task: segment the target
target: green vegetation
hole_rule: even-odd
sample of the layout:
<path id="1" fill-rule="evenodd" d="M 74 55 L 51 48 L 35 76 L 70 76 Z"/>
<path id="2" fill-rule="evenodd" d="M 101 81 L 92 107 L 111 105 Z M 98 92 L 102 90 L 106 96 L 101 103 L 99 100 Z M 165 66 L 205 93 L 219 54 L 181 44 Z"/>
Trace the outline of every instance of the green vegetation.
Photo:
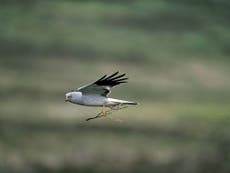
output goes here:
<path id="1" fill-rule="evenodd" d="M 218 54 L 221 59 L 228 57 L 229 53 L 228 47 L 230 38 L 229 22 L 225 9 L 229 4 L 225 4 L 220 2 L 210 1 L 210 5 L 199 3 L 197 4 L 184 1 L 171 2 L 167 1 L 129 1 L 113 3 L 110 1 L 82 1 L 78 2 L 72 1 L 60 1 L 54 2 L 48 1 L 36 1 L 31 4 L 27 2 L 21 4 L 7 3 L 0 6 L 1 31 L 0 35 L 1 41 L 1 49 L 7 53 L 16 54 L 25 54 L 29 56 L 35 52 L 38 54 L 43 54 L 68 55 L 86 58 L 108 59 L 133 60 L 142 60 L 157 61 L 170 60 L 175 58 L 190 59 L 191 57 L 215 59 Z M 171 44 L 176 42 L 178 44 Z"/>
<path id="2" fill-rule="evenodd" d="M 228 173 L 230 169 L 229 165 L 230 157 L 230 125 L 230 81 L 229 58 L 230 30 L 229 11 L 230 3 L 226 0 L 193 0 L 154 0 L 133 0 L 113 1 L 109 0 L 53 1 L 46 1 L 24 0 L 19 2 L 15 0 L 0 1 L 0 116 L 0 172 L 8 173 L 29 172 L 47 173 L 58 172 L 152 172 L 163 173 L 167 172 L 178 173 Z M 139 106 L 133 107 L 115 112 L 110 116 L 85 123 L 85 119 L 98 113 L 101 108 L 82 107 L 64 102 L 64 94 L 71 89 L 87 83 L 106 73 L 111 73 L 118 70 L 127 73 L 130 78 L 129 83 L 113 90 L 112 97 L 121 98 L 140 102 Z"/>

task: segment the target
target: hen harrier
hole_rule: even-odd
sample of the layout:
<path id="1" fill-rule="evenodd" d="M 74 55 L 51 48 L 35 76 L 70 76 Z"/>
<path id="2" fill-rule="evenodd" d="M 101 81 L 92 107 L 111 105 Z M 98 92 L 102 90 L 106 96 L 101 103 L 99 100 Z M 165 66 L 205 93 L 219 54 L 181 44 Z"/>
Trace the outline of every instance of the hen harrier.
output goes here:
<path id="1" fill-rule="evenodd" d="M 94 117 L 86 119 L 86 121 L 97 118 L 106 116 L 106 114 L 111 113 L 112 110 L 118 110 L 127 107 L 127 105 L 136 105 L 139 103 L 135 102 L 110 98 L 108 96 L 111 92 L 111 88 L 122 83 L 126 83 L 128 78 L 124 77 L 127 74 L 121 74 L 120 76 L 119 72 L 117 72 L 109 76 L 105 75 L 95 82 L 81 87 L 65 94 L 66 97 L 65 101 L 72 102 L 70 103 L 77 104 L 87 106 L 100 106 L 102 107 L 102 111 Z M 109 107 L 111 109 L 108 111 L 106 111 L 105 107 Z"/>

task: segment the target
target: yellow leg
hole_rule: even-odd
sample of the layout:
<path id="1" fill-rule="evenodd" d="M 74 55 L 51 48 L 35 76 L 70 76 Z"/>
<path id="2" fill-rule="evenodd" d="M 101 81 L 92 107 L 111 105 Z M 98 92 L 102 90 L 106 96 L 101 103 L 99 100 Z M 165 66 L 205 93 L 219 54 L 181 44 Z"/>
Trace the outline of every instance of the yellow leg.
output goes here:
<path id="1" fill-rule="evenodd" d="M 105 107 L 103 104 L 102 111 L 102 116 L 106 116 L 106 112 Z"/>

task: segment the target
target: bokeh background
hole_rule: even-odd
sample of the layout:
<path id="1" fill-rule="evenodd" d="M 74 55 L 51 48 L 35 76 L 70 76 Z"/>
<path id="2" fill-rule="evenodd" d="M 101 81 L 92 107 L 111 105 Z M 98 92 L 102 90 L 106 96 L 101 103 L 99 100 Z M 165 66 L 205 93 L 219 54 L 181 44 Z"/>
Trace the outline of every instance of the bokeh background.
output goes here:
<path id="1" fill-rule="evenodd" d="M 112 172 L 203 173 L 230 173 L 230 67 L 230 19 L 230 1 L 226 0 L 78 0 L 20 0 L 0 0 L 0 7 L 0 172 L 7 173 L 34 173 Z M 129 83 L 113 89 L 112 97 L 138 101 L 140 105 L 121 110 L 107 117 L 88 122 L 84 120 L 99 112 L 100 108 L 83 107 L 64 102 L 66 92 L 72 89 L 91 82 L 105 74 L 110 74 L 118 70 L 127 73 L 130 78 Z"/>

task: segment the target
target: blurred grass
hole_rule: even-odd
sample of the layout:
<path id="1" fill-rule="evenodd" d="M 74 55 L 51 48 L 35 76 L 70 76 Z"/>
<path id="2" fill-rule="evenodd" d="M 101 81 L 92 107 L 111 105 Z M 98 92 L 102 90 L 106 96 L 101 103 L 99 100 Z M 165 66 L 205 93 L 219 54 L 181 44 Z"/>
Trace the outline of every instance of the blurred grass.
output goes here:
<path id="1" fill-rule="evenodd" d="M 0 105 L 0 172 L 137 172 L 150 172 L 201 173 L 205 172 L 214 173 L 228 173 L 230 169 L 228 164 L 230 160 L 229 139 L 230 86 L 229 53 L 229 1 L 217 1 L 212 0 L 200 1 L 179 0 L 173 1 L 165 0 L 148 1 L 129 0 L 119 1 L 100 0 L 94 1 L 37 1 L 31 0 L 17 1 L 0 1 Z M 129 83 L 113 90 L 112 97 L 138 101 L 141 105 L 118 111 L 105 118 L 89 122 L 83 121 L 87 118 L 96 114 L 101 108 L 80 107 L 76 105 L 64 103 L 64 94 L 72 89 L 93 81 L 99 76 L 118 70 L 128 73 L 130 78 Z"/>
<path id="2" fill-rule="evenodd" d="M 12 60 L 2 60 L 1 77 L 1 117 L 0 122 L 1 144 L 1 169 L 5 172 L 101 172 L 113 171 L 136 172 L 154 170 L 160 172 L 170 171 L 177 172 L 189 171 L 194 172 L 201 172 L 205 171 L 214 164 L 223 172 L 229 168 L 221 164 L 222 157 L 228 157 L 228 151 L 229 111 L 229 95 L 228 65 L 218 64 L 204 61 L 195 63 L 191 62 L 155 67 L 152 71 L 152 66 L 147 64 L 144 69 L 138 69 L 135 64 L 105 61 L 95 62 L 81 61 L 70 58 L 64 59 L 56 59 L 52 58 L 46 58 L 34 59 L 31 66 L 20 68 L 20 62 L 16 62 L 19 68 L 15 68 Z M 115 89 L 112 95 L 121 98 L 139 101 L 142 105 L 119 111 L 106 118 L 89 122 L 83 121 L 88 117 L 95 115 L 100 108 L 87 108 L 64 103 L 64 93 L 70 89 L 93 80 L 105 71 L 114 71 L 118 68 L 122 71 L 129 71 L 130 82 L 122 87 Z M 166 66 L 170 68 L 165 72 Z"/>
<path id="3" fill-rule="evenodd" d="M 90 1 L 86 2 L 62 1 L 57 1 L 55 4 L 50 1 L 36 1 L 35 5 L 29 5 L 25 3 L 13 5 L 7 3 L 1 6 L 1 32 L 0 36 L 1 40 L 1 50 L 7 53 L 16 54 L 21 53 L 27 55 L 34 51 L 39 54 L 62 54 L 88 58 L 104 58 L 128 60 L 141 60 L 158 61 L 182 58 L 183 59 L 188 59 L 192 57 L 214 58 L 218 55 L 227 60 L 229 39 L 229 23 L 224 20 L 220 20 L 220 15 L 214 15 L 211 7 L 202 8 L 200 5 L 194 5 L 164 1 L 127 1 L 127 3 L 111 3 L 104 1 Z M 188 53 L 191 56 L 187 57 Z M 171 44 L 176 42 L 178 44 Z"/>

